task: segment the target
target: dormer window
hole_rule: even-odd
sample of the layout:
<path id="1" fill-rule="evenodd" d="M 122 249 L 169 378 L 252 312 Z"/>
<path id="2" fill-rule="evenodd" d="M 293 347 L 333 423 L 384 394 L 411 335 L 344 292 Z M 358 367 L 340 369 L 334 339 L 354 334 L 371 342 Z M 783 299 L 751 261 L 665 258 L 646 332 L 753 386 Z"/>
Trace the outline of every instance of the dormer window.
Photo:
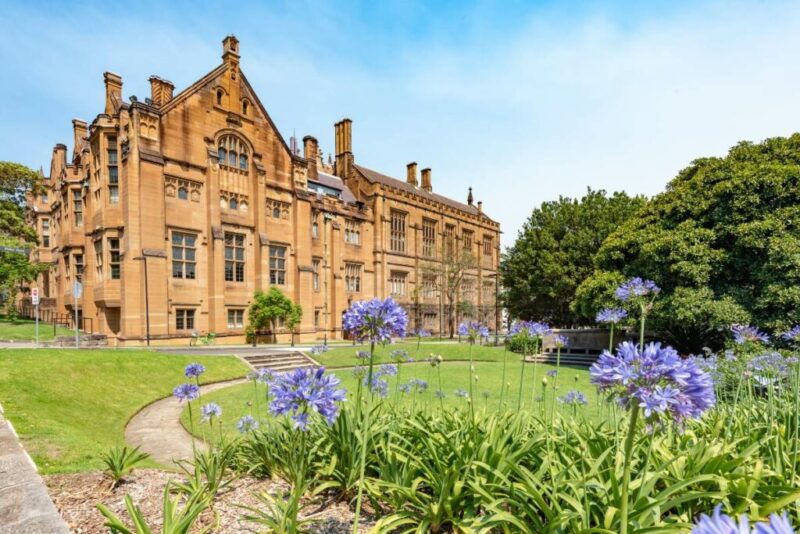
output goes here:
<path id="1" fill-rule="evenodd" d="M 236 169 L 247 171 L 249 163 L 249 147 L 239 138 L 232 135 L 227 135 L 220 138 L 218 145 L 218 156 L 219 164 L 225 166 Z"/>

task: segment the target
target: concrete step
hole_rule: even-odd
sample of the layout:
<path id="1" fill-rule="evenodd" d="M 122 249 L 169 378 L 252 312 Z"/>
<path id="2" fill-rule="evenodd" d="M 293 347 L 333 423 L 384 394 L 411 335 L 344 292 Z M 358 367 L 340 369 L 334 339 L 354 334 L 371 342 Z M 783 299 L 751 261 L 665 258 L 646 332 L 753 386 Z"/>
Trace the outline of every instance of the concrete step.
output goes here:
<path id="1" fill-rule="evenodd" d="M 262 368 L 280 372 L 289 371 L 295 369 L 302 368 L 317 367 L 316 363 L 302 352 L 290 352 L 269 354 L 247 355 L 242 358 L 253 368 L 258 369 Z"/>
<path id="2" fill-rule="evenodd" d="M 568 356 L 562 355 L 560 359 L 560 363 L 566 365 L 591 366 L 597 359 L 597 357 L 592 355 L 570 355 Z M 526 360 L 528 362 L 534 362 L 552 364 L 557 364 L 557 357 L 554 355 L 538 355 L 533 357 L 529 356 Z"/>
<path id="3" fill-rule="evenodd" d="M 269 355 L 247 356 L 244 357 L 247 361 L 252 363 L 259 362 L 268 361 L 272 362 L 283 361 L 295 361 L 299 360 L 306 361 L 307 359 L 305 356 L 293 354 L 289 355 Z"/>
<path id="4" fill-rule="evenodd" d="M 304 363 L 302 364 L 296 364 L 274 365 L 258 365 L 252 366 L 256 369 L 267 369 L 271 371 L 277 372 L 281 372 L 292 371 L 296 369 L 311 368 L 316 367 L 309 363 Z"/>

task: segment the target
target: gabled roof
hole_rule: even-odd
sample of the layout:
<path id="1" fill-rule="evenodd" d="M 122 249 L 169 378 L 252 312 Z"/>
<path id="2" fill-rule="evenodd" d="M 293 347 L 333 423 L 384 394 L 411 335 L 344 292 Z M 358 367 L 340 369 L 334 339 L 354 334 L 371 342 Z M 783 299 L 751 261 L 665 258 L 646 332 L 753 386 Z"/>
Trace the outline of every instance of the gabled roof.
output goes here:
<path id="1" fill-rule="evenodd" d="M 485 217 L 486 219 L 491 220 L 485 213 L 478 211 L 477 207 L 462 203 L 441 195 L 431 192 L 426 191 L 403 180 L 396 179 L 357 164 L 354 164 L 356 169 L 369 183 L 377 183 L 404 191 L 432 201 L 440 203 L 455 209 L 472 215 Z"/>

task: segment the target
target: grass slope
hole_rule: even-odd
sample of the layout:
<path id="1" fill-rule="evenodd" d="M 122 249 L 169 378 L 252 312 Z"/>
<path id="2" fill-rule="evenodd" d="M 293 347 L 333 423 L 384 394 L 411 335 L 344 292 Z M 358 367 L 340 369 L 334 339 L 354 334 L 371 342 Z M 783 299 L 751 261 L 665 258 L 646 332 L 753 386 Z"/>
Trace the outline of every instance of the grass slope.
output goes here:
<path id="1" fill-rule="evenodd" d="M 375 363 L 391 363 L 391 352 L 395 350 L 405 350 L 414 360 L 423 360 L 431 354 L 436 354 L 447 360 L 469 360 L 469 345 L 465 343 L 440 343 L 423 341 L 418 350 L 416 340 L 407 340 L 384 346 L 376 346 Z M 369 351 L 369 345 L 358 344 L 354 345 L 331 347 L 328 352 L 313 356 L 319 363 L 329 368 L 350 367 L 357 364 L 356 351 Z M 473 349 L 473 360 L 478 361 L 490 361 L 501 362 L 504 357 L 504 347 L 483 346 L 475 345 Z M 509 352 L 509 358 L 514 356 Z"/>
<path id="2" fill-rule="evenodd" d="M 0 340 L 5 341 L 35 341 L 35 321 L 26 319 L 18 319 L 12 320 L 4 316 L 0 316 Z M 39 337 L 40 341 L 48 341 L 54 338 L 54 332 L 52 324 L 39 323 Z M 74 335 L 74 331 L 58 326 L 56 329 L 56 336 L 70 335 Z"/>
<path id="3" fill-rule="evenodd" d="M 234 357 L 203 357 L 167 355 L 143 350 L 81 350 L 35 349 L 31 350 L 0 350 L 0 399 L 7 417 L 14 425 L 28 451 L 43 473 L 70 472 L 101 468 L 100 454 L 124 440 L 124 428 L 127 422 L 140 408 L 156 399 L 170 394 L 174 386 L 184 381 L 183 367 L 194 360 L 202 363 L 209 369 L 203 376 L 204 383 L 243 376 L 247 371 L 246 366 Z"/>

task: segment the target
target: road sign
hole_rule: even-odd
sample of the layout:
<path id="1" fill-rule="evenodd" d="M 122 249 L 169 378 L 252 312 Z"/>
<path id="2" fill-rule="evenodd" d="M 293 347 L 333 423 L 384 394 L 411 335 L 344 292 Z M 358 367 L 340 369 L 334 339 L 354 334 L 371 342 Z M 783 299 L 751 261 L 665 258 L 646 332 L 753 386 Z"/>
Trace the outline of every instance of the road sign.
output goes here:
<path id="1" fill-rule="evenodd" d="M 82 285 L 80 282 L 76 281 L 73 284 L 73 297 L 77 299 L 81 297 L 82 293 Z"/>
<path id="2" fill-rule="evenodd" d="M 38 306 L 39 304 L 39 289 L 35 287 L 31 289 L 31 301 L 33 306 Z"/>

